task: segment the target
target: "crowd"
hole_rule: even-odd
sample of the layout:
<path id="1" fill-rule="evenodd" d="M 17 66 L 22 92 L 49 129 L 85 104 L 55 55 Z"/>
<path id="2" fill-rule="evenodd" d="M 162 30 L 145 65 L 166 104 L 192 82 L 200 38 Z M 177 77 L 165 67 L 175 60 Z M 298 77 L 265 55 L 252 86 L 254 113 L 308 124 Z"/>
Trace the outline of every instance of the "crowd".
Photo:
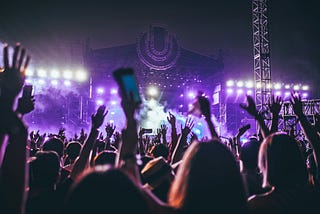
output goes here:
<path id="1" fill-rule="evenodd" d="M 135 118 L 135 113 L 138 108 L 132 97 L 121 97 L 121 104 L 126 120 L 126 127 L 120 131 L 116 131 L 116 127 L 111 124 L 103 124 L 108 111 L 105 106 L 101 105 L 91 117 L 91 125 L 89 134 L 81 130 L 80 135 L 70 139 L 66 137 L 64 128 L 57 133 L 44 133 L 28 130 L 28 125 L 24 123 L 23 116 L 33 110 L 35 102 L 34 97 L 18 97 L 24 85 L 25 74 L 30 58 L 18 43 L 10 60 L 8 53 L 8 46 L 4 47 L 4 68 L 0 76 L 0 213 L 19 214 L 33 214 L 42 213 L 57 214 L 106 213 L 179 213 L 183 214 L 194 213 L 298 213 L 320 211 L 317 205 L 319 198 L 319 172 L 318 167 L 320 158 L 319 121 L 312 125 L 304 114 L 300 94 L 293 93 L 291 99 L 292 107 L 307 140 L 303 141 L 297 139 L 293 132 L 282 132 L 278 130 L 279 118 L 282 102 L 281 98 L 272 96 L 268 107 L 273 119 L 269 128 L 266 124 L 264 114 L 258 111 L 252 97 L 247 96 L 247 103 L 239 105 L 256 120 L 259 126 L 259 135 L 251 136 L 248 142 L 241 144 L 239 139 L 251 126 L 239 127 L 238 133 L 226 144 L 220 138 L 211 119 L 210 101 L 203 95 L 197 96 L 201 113 L 210 132 L 208 139 L 199 139 L 191 132 L 195 122 L 188 118 L 181 130 L 177 130 L 175 114 L 169 113 L 167 118 L 169 126 L 162 125 L 154 138 L 148 137 Z M 167 143 L 167 132 L 170 128 L 171 138 Z M 101 135 L 101 128 L 105 128 L 106 136 Z"/>

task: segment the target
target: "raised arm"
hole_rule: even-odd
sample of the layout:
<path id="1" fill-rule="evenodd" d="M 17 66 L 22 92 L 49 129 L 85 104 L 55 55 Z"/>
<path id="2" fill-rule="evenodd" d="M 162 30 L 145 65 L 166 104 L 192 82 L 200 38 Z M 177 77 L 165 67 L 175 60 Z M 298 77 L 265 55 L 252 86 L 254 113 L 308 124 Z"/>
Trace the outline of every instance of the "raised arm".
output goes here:
<path id="1" fill-rule="evenodd" d="M 264 121 L 264 119 L 262 115 L 260 114 L 256 108 L 255 102 L 251 96 L 247 95 L 247 103 L 246 105 L 242 104 L 240 104 L 240 107 L 245 110 L 252 116 L 253 116 L 258 123 L 260 127 L 263 137 L 264 138 L 266 138 L 270 133 L 270 132 Z"/>
<path id="2" fill-rule="evenodd" d="M 290 101 L 292 105 L 294 111 L 306 136 L 313 148 L 313 154 L 318 167 L 320 163 L 320 138 L 313 126 L 312 126 L 303 112 L 303 109 L 300 95 L 292 93 L 292 96 Z"/>
<path id="3" fill-rule="evenodd" d="M 16 44 L 10 66 L 9 63 L 8 46 L 6 45 L 3 52 L 4 54 L 3 58 L 4 62 L 4 71 L 0 73 L 0 140 L 1 138 L 0 147 L 1 148 L 0 155 L 0 161 L 2 160 L 0 168 L 0 174 L 1 198 L 6 201 L 1 201 L 6 207 L 1 208 L 4 213 L 8 213 L 19 214 L 24 213 L 25 190 L 28 173 L 26 169 L 27 151 L 26 152 L 28 133 L 24 124 L 13 111 L 13 105 L 17 96 L 21 90 L 24 83 L 25 73 L 30 59 L 28 55 L 26 59 L 24 49 L 21 50 L 20 44 Z M 5 146 L 8 141 L 7 148 Z"/>
<path id="4" fill-rule="evenodd" d="M 91 116 L 92 125 L 89 136 L 85 142 L 81 151 L 79 157 L 75 162 L 74 166 L 70 174 L 71 179 L 74 180 L 81 174 L 88 165 L 90 154 L 90 153 L 97 138 L 99 134 L 98 130 L 103 123 L 104 119 L 108 112 L 105 106 L 103 105 L 98 108 L 98 109 L 96 113 Z"/>
<path id="5" fill-rule="evenodd" d="M 200 109 L 202 114 L 205 118 L 205 120 L 207 124 L 211 134 L 212 139 L 215 139 L 220 140 L 220 139 L 217 132 L 211 119 L 211 114 L 210 103 L 208 99 L 204 96 L 198 96 L 198 100 L 200 105 Z"/>
<path id="6" fill-rule="evenodd" d="M 274 95 L 272 95 L 268 107 L 269 105 L 269 109 L 272 115 L 272 120 L 271 124 L 270 133 L 273 133 L 278 131 L 279 114 L 282 106 L 282 101 L 281 97 L 277 96 L 278 97 L 274 97 Z"/>

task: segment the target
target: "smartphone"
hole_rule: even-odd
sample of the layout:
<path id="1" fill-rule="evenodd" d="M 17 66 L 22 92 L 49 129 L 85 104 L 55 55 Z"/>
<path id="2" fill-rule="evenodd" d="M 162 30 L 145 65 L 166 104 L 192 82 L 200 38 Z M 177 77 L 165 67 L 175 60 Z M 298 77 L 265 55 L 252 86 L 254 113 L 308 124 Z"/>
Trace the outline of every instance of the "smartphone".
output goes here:
<path id="1" fill-rule="evenodd" d="M 153 130 L 152 129 L 142 128 L 143 133 L 152 133 Z"/>
<path id="2" fill-rule="evenodd" d="M 21 95 L 25 98 L 30 98 L 32 95 L 33 90 L 33 86 L 31 85 L 24 85 L 23 90 L 23 94 Z"/>
<path id="3" fill-rule="evenodd" d="M 137 104 L 135 105 L 140 105 L 142 102 L 139 91 L 138 83 L 133 69 L 131 68 L 121 68 L 119 69 L 118 69 L 113 72 L 113 76 L 117 83 L 118 83 L 120 91 L 122 98 L 129 99 L 132 93 L 134 101 Z"/>

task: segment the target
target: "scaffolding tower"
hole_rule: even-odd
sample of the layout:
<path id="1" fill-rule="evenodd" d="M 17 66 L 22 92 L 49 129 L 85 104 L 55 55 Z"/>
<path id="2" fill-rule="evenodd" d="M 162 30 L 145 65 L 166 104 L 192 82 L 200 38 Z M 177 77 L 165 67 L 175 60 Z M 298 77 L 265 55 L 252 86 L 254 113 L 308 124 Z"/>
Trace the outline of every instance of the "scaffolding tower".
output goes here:
<path id="1" fill-rule="evenodd" d="M 253 38 L 253 44 L 254 66 L 254 70 L 255 92 L 255 100 L 258 111 L 266 111 L 267 104 L 270 97 L 272 88 L 271 83 L 271 77 L 270 54 L 269 34 L 268 30 L 267 0 L 252 0 L 252 16 Z"/>

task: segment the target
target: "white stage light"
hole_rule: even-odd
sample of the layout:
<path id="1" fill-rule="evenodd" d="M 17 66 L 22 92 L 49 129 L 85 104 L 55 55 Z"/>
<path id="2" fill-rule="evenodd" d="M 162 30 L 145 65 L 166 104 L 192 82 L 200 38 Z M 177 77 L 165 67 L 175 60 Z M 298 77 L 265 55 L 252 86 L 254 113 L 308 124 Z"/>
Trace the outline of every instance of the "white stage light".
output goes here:
<path id="1" fill-rule="evenodd" d="M 86 72 L 83 70 L 78 70 L 75 74 L 76 80 L 82 82 L 86 81 L 88 77 Z"/>
<path id="2" fill-rule="evenodd" d="M 309 86 L 307 85 L 303 85 L 302 88 L 302 90 L 306 91 L 309 90 Z"/>
<path id="3" fill-rule="evenodd" d="M 40 77 L 47 77 L 47 72 L 45 70 L 41 69 L 40 68 L 37 72 L 37 76 Z"/>
<path id="4" fill-rule="evenodd" d="M 148 91 L 147 90 L 148 95 L 153 96 L 157 96 L 159 93 L 158 88 L 154 87 L 155 86 L 151 86 L 147 89 Z"/>
<path id="5" fill-rule="evenodd" d="M 281 89 L 281 83 L 275 83 L 274 85 L 274 89 L 278 90 Z"/>
<path id="6" fill-rule="evenodd" d="M 34 76 L 34 70 L 28 69 L 26 71 L 26 76 Z"/>
<path id="7" fill-rule="evenodd" d="M 259 81 L 256 85 L 256 86 L 259 90 L 262 86 L 260 82 Z"/>
<path id="8" fill-rule="evenodd" d="M 58 81 L 56 80 L 52 80 L 51 83 L 52 85 L 57 86 L 58 85 Z"/>
<path id="9" fill-rule="evenodd" d="M 118 93 L 117 89 L 113 88 L 110 90 L 110 94 L 114 95 Z"/>
<path id="10" fill-rule="evenodd" d="M 62 72 L 64 73 L 62 75 L 64 79 L 69 79 L 67 80 L 72 79 L 73 75 L 71 71 L 70 70 L 66 70 Z"/>
<path id="11" fill-rule="evenodd" d="M 275 94 L 277 96 L 281 96 L 281 91 L 276 91 Z"/>
<path id="12" fill-rule="evenodd" d="M 227 88 L 228 87 L 230 87 L 234 86 L 234 81 L 232 80 L 228 80 L 226 83 Z"/>
<path id="13" fill-rule="evenodd" d="M 286 84 L 285 87 L 285 89 L 290 89 L 290 85 L 288 84 Z"/>
<path id="14" fill-rule="evenodd" d="M 97 100 L 96 103 L 98 105 L 103 105 L 104 103 L 104 101 L 102 100 Z"/>
<path id="15" fill-rule="evenodd" d="M 97 87 L 97 94 L 101 94 L 100 95 L 104 93 L 104 88 L 99 87 L 98 89 Z"/>
<path id="16" fill-rule="evenodd" d="M 294 85 L 293 88 L 293 90 L 300 90 L 300 86 L 298 85 Z"/>
<path id="17" fill-rule="evenodd" d="M 253 95 L 253 91 L 252 90 L 248 90 L 247 93 L 247 95 Z"/>
<path id="18" fill-rule="evenodd" d="M 237 83 L 237 87 L 243 87 L 244 85 L 243 81 L 238 81 Z"/>
<path id="19" fill-rule="evenodd" d="M 229 88 L 228 90 L 227 88 L 227 94 L 232 94 L 233 93 L 233 89 Z"/>
<path id="20" fill-rule="evenodd" d="M 57 70 L 55 69 L 50 72 L 50 76 L 55 79 L 60 78 L 60 72 Z"/>
<path id="21" fill-rule="evenodd" d="M 253 88 L 254 85 L 252 81 L 247 81 L 246 83 L 246 87 L 249 88 Z"/>
<path id="22" fill-rule="evenodd" d="M 238 89 L 237 92 L 237 94 L 243 94 L 243 90 L 242 89 Z"/>
<path id="23" fill-rule="evenodd" d="M 71 84 L 72 83 L 68 80 L 65 80 L 64 83 L 65 86 L 70 86 Z"/>

